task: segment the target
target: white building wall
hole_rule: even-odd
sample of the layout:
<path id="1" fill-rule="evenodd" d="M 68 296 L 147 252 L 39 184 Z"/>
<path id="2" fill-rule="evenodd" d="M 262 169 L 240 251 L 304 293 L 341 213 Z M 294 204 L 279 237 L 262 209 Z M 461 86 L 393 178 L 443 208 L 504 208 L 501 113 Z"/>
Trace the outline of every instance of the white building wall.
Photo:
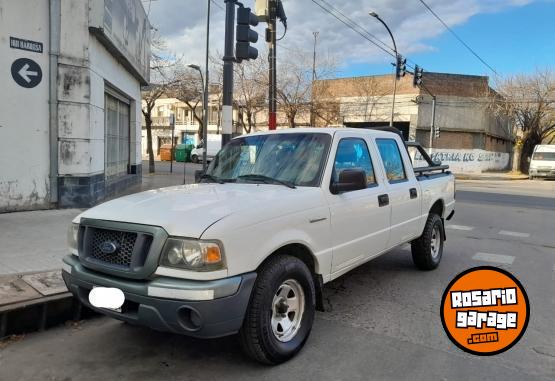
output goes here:
<path id="1" fill-rule="evenodd" d="M 27 209 L 49 208 L 50 187 L 49 174 L 50 157 L 49 142 L 49 55 L 49 43 L 48 36 L 49 22 L 49 0 L 0 0 L 0 83 L 2 83 L 0 94 L 0 212 Z M 25 88 L 18 85 L 11 76 L 11 65 L 17 58 L 30 58 L 40 65 L 42 73 L 42 81 L 35 88 Z M 43 52 L 39 53 L 10 48 L 10 36 L 43 43 Z"/>
<path id="2" fill-rule="evenodd" d="M 141 109 L 141 97 L 140 84 L 106 49 L 94 36 L 91 36 L 90 44 L 91 98 L 91 105 L 96 109 L 102 110 L 102 113 L 99 112 L 91 117 L 91 130 L 98 130 L 98 125 L 102 126 L 101 131 L 104 132 L 104 99 L 105 83 L 118 90 L 131 100 L 130 108 L 131 140 L 131 164 L 141 164 L 141 122 L 142 118 Z M 100 157 L 92 157 L 98 167 L 104 168 L 104 155 Z"/>

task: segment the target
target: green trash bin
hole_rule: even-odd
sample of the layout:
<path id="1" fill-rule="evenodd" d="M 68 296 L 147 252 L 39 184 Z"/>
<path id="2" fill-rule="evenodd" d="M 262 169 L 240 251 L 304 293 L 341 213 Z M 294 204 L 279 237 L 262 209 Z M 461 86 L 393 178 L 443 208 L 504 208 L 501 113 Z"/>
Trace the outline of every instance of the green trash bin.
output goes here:
<path id="1" fill-rule="evenodd" d="M 179 144 L 175 146 L 175 161 L 178 162 L 185 162 L 187 158 L 186 149 L 186 148 L 185 144 Z"/>
<path id="2" fill-rule="evenodd" d="M 193 148 L 193 145 L 187 144 L 177 144 L 175 148 L 175 161 L 178 162 L 189 162 L 190 160 L 190 155 Z"/>

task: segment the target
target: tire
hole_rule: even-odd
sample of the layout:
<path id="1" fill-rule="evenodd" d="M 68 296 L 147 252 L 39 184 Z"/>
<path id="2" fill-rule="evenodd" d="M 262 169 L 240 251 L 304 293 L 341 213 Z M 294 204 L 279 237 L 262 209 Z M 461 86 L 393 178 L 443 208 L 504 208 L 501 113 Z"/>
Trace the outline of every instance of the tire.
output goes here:
<path id="1" fill-rule="evenodd" d="M 197 155 L 192 155 L 191 159 L 192 163 L 196 163 L 195 164 L 199 163 L 199 159 Z"/>
<path id="2" fill-rule="evenodd" d="M 309 336 L 314 321 L 316 296 L 313 278 L 309 269 L 300 259 L 287 255 L 280 255 L 270 259 L 260 270 L 251 297 L 239 336 L 244 351 L 249 357 L 261 363 L 273 365 L 285 362 L 296 355 L 302 348 Z M 292 304 L 290 299 L 293 295 L 301 302 L 296 305 Z"/>
<path id="3" fill-rule="evenodd" d="M 436 213 L 430 213 L 426 222 L 424 230 L 421 236 L 415 240 L 411 242 L 411 249 L 413 261 L 417 268 L 421 270 L 432 270 L 438 267 L 442 257 L 444 237 L 444 228 L 442 219 Z"/>
<path id="4" fill-rule="evenodd" d="M 530 175 L 529 176 L 529 180 L 534 180 L 534 176 Z"/>

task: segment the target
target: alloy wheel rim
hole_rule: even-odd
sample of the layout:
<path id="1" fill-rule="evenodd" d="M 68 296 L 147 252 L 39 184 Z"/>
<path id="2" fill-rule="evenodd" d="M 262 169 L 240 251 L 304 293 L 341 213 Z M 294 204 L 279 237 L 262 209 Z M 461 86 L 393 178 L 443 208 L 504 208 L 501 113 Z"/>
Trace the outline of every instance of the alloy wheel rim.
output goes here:
<path id="1" fill-rule="evenodd" d="M 303 289 L 299 282 L 293 279 L 288 279 L 281 284 L 274 295 L 272 303 L 272 308 L 271 325 L 274 336 L 281 342 L 287 342 L 293 339 L 299 331 L 304 311 L 305 301 L 305 297 Z"/>

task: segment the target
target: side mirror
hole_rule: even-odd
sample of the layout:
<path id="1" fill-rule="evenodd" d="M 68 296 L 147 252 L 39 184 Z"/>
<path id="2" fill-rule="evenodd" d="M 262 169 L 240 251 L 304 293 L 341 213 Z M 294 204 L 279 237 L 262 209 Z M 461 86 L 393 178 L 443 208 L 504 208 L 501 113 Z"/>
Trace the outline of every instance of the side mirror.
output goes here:
<path id="1" fill-rule="evenodd" d="M 195 147 L 198 149 L 203 148 L 203 146 L 204 145 L 200 144 Z"/>
<path id="2" fill-rule="evenodd" d="M 205 172 L 201 169 L 197 170 L 195 170 L 195 183 L 199 183 L 201 179 L 202 175 L 204 175 Z"/>
<path id="3" fill-rule="evenodd" d="M 367 183 L 366 174 L 364 170 L 358 169 L 344 169 L 339 174 L 339 178 L 338 182 L 331 184 L 330 188 L 331 194 L 338 194 L 344 192 L 366 189 Z"/>

